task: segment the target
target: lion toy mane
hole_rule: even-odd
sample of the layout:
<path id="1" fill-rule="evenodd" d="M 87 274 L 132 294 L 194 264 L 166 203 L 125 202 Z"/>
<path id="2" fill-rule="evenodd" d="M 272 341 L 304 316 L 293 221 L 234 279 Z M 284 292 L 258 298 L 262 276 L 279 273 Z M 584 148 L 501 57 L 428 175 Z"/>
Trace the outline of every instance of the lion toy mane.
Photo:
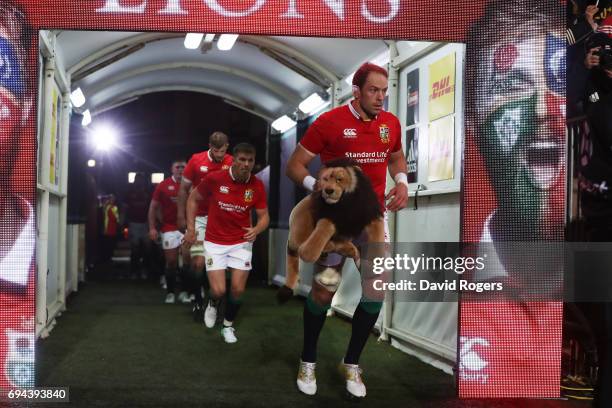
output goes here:
<path id="1" fill-rule="evenodd" d="M 368 242 L 384 242 L 384 233 L 383 214 L 369 178 L 365 176 L 355 161 L 347 158 L 332 160 L 324 164 L 318 175 L 318 188 L 295 206 L 289 217 L 289 236 L 287 244 L 286 283 L 279 291 L 278 299 L 282 304 L 292 296 L 299 277 L 299 258 L 306 262 L 313 263 L 329 252 L 335 252 L 359 262 L 359 249 L 351 242 L 365 230 L 368 236 Z M 332 287 L 340 281 L 339 272 L 327 267 L 324 275 L 315 276 L 316 280 L 325 286 Z"/>

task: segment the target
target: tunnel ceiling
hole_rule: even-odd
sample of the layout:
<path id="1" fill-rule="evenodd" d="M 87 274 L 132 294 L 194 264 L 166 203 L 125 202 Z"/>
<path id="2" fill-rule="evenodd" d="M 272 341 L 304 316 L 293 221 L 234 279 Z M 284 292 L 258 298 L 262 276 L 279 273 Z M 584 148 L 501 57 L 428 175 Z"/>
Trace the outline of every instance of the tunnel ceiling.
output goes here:
<path id="1" fill-rule="evenodd" d="M 217 35 L 210 49 L 204 52 L 200 49 L 189 50 L 184 47 L 184 34 L 167 33 L 60 31 L 57 38 L 57 51 L 66 71 L 71 75 L 73 89 L 81 87 L 88 101 L 82 110 L 89 109 L 93 115 L 133 100 L 141 95 L 160 91 L 179 90 L 201 92 L 218 96 L 233 104 L 267 119 L 273 119 L 295 110 L 300 101 L 314 92 L 327 90 L 333 81 L 349 76 L 363 61 L 376 57 L 388 49 L 382 40 L 366 40 L 290 37 L 269 37 L 241 35 L 231 51 L 221 51 L 216 47 Z"/>

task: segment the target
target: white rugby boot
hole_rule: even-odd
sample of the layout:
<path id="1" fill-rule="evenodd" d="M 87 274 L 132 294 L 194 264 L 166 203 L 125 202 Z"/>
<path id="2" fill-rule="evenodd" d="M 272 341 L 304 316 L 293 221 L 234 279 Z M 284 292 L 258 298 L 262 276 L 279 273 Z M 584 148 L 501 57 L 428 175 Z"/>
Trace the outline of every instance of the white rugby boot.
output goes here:
<path id="1" fill-rule="evenodd" d="M 223 337 L 226 343 L 235 343 L 237 342 L 237 338 L 235 335 L 235 329 L 231 326 L 225 326 L 221 331 Z"/>
<path id="2" fill-rule="evenodd" d="M 346 382 L 346 389 L 350 396 L 360 398 L 366 397 L 366 388 L 361 377 L 362 371 L 358 364 L 346 364 L 343 359 L 340 364 L 340 370 L 344 377 Z"/>
<path id="3" fill-rule="evenodd" d="M 300 361 L 297 379 L 297 385 L 299 390 L 303 393 L 307 395 L 315 395 L 317 390 L 315 371 L 316 363 L 305 362 L 300 359 Z"/>

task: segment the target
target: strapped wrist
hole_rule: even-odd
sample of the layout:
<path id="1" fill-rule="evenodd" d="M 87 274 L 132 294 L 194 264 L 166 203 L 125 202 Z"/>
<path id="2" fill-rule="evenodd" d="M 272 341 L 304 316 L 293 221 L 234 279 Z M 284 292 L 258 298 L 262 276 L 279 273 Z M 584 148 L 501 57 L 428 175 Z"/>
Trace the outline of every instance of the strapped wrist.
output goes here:
<path id="1" fill-rule="evenodd" d="M 312 176 L 310 175 L 308 175 L 303 179 L 302 184 L 304 188 L 311 192 L 313 191 L 316 183 L 316 179 Z"/>
<path id="2" fill-rule="evenodd" d="M 401 173 L 397 173 L 394 177 L 394 180 L 396 184 L 404 184 L 408 189 L 409 183 L 408 185 L 407 175 L 406 173 L 400 172 Z"/>

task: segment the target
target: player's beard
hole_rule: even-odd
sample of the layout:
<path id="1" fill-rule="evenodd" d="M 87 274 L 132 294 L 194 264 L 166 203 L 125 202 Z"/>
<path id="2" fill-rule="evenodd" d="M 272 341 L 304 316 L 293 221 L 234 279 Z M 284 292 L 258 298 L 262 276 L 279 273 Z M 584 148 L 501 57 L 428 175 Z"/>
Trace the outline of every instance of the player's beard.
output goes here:
<path id="1" fill-rule="evenodd" d="M 250 171 L 245 171 L 239 168 L 235 170 L 235 176 L 236 180 L 242 183 L 244 183 L 248 180 L 250 175 Z"/>
<path id="2" fill-rule="evenodd" d="M 367 119 L 374 119 L 377 115 L 378 113 L 372 111 L 366 108 L 361 102 L 361 100 L 359 100 L 358 103 L 362 110 L 368 117 Z"/>

